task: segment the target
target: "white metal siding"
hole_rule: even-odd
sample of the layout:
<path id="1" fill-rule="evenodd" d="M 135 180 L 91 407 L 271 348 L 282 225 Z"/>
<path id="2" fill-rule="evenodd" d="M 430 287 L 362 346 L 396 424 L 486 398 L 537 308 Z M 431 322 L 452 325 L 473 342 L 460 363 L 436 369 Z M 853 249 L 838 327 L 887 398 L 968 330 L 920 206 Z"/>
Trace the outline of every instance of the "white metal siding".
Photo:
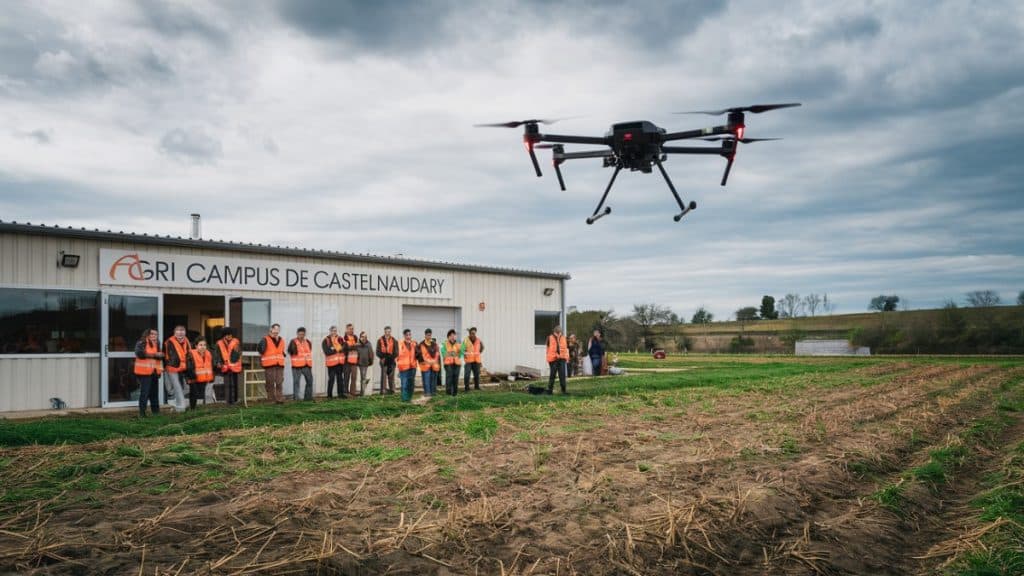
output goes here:
<path id="1" fill-rule="evenodd" d="M 309 337 L 314 343 L 315 393 L 323 394 L 326 387 L 326 373 L 319 345 L 330 325 L 354 324 L 357 331 L 366 330 L 373 342 L 381 335 L 384 325 L 391 325 L 398 336 L 403 326 L 403 306 L 435 307 L 439 304 L 458 308 L 460 339 L 466 336 L 463 329 L 475 325 L 486 347 L 482 360 L 489 371 L 509 372 L 518 364 L 544 367 L 544 347 L 533 344 L 534 312 L 540 310 L 559 310 L 562 302 L 561 280 L 484 272 L 453 270 L 453 300 L 373 296 L 304 294 L 300 293 L 180 289 L 135 289 L 131 291 L 171 294 L 200 294 L 273 300 L 271 306 L 293 306 L 302 311 Z M 299 260 L 328 265 L 337 264 L 337 259 L 246 254 L 220 249 L 143 245 L 125 242 L 0 233 L 0 287 L 65 287 L 100 291 L 99 252 L 101 248 L 133 250 L 171 254 L 185 254 L 292 261 Z M 32 359 L 6 358 L 0 355 L 0 411 L 48 408 L 50 397 L 59 396 L 71 407 L 99 406 L 99 358 Z M 57 268 L 58 251 L 81 255 L 80 266 L 74 269 Z M 387 264 L 345 262 L 346 267 L 353 269 L 387 269 Z M 445 337 L 441 327 L 432 326 L 438 339 Z M 543 295 L 544 288 L 553 288 L 553 295 Z M 416 269 L 403 263 L 402 270 Z M 415 339 L 423 337 L 421 328 Z"/>

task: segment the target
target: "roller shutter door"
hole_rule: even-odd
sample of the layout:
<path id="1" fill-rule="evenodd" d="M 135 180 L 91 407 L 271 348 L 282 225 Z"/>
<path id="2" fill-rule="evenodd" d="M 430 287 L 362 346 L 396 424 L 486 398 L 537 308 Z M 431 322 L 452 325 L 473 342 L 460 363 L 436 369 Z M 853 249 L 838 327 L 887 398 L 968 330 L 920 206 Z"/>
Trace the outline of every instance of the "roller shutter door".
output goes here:
<path id="1" fill-rule="evenodd" d="M 453 328 L 458 332 L 460 340 L 463 336 L 461 328 L 461 309 L 448 307 L 435 307 L 403 305 L 403 325 L 394 332 L 400 337 L 401 331 L 407 328 L 412 330 L 412 337 L 417 341 L 421 340 L 425 329 L 430 328 L 433 332 L 433 337 L 440 340 L 445 338 L 447 331 Z"/>

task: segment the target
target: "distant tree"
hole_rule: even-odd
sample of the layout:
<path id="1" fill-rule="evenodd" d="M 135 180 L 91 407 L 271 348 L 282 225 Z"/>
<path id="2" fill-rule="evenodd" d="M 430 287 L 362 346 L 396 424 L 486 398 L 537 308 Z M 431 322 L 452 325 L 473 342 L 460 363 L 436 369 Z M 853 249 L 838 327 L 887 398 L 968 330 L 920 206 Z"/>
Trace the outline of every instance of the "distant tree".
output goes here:
<path id="1" fill-rule="evenodd" d="M 713 314 L 708 311 L 702 306 L 695 312 L 691 319 L 691 323 L 696 324 L 701 324 L 708 323 L 712 322 L 713 318 Z"/>
<path id="2" fill-rule="evenodd" d="M 899 305 L 900 297 L 896 295 L 879 295 L 879 296 L 872 298 L 867 309 L 869 310 L 885 312 L 890 311 L 895 311 Z"/>
<path id="3" fill-rule="evenodd" d="M 758 308 L 751 306 L 747 306 L 749 307 L 744 307 L 736 311 L 736 321 L 751 321 L 758 320 Z"/>
<path id="4" fill-rule="evenodd" d="M 809 316 L 815 316 L 822 303 L 822 297 L 815 293 L 807 294 L 803 299 L 803 304 Z"/>
<path id="5" fill-rule="evenodd" d="M 967 301 L 969 306 L 976 307 L 988 307 L 1000 305 L 1000 297 L 994 290 L 978 290 L 967 293 Z"/>
<path id="6" fill-rule="evenodd" d="M 788 293 L 779 300 L 780 317 L 789 318 L 794 318 L 801 314 L 803 306 L 803 302 L 799 294 L 793 293 Z"/>
<path id="7" fill-rule="evenodd" d="M 822 294 L 822 309 L 823 313 L 831 315 L 836 309 L 837 306 L 835 302 L 830 299 L 827 293 Z"/>
<path id="8" fill-rule="evenodd" d="M 670 308 L 652 303 L 648 304 L 635 304 L 630 318 L 640 326 L 646 349 L 653 349 L 656 345 L 654 341 L 652 327 L 656 325 L 669 323 L 671 320 L 672 312 Z"/>
<path id="9" fill-rule="evenodd" d="M 1024 305 L 1024 290 L 1022 290 L 1018 295 L 1017 300 L 1017 304 L 1020 305 Z"/>
<path id="10" fill-rule="evenodd" d="M 776 319 L 779 317 L 775 307 L 775 298 L 769 295 L 762 296 L 762 299 L 760 309 L 760 318 L 767 320 Z M 1023 291 L 1021 295 L 1024 295 Z"/>
<path id="11" fill-rule="evenodd" d="M 669 319 L 669 323 L 675 325 L 679 324 L 684 323 L 683 319 L 679 317 L 677 313 L 673 312 L 672 312 Z"/>

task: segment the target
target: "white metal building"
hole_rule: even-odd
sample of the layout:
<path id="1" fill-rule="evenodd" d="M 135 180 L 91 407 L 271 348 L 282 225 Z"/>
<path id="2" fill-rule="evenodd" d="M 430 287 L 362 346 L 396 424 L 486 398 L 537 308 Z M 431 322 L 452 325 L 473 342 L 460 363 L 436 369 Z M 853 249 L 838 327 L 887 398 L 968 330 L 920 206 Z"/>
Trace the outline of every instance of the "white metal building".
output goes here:
<path id="1" fill-rule="evenodd" d="M 144 329 L 155 326 L 166 339 L 177 324 L 185 325 L 191 338 L 202 336 L 212 343 L 225 325 L 233 327 L 248 355 L 256 356 L 255 345 L 272 322 L 281 324 L 283 337 L 290 339 L 301 325 L 314 344 L 316 394 L 326 392 L 326 372 L 319 346 L 330 325 L 352 323 L 375 341 L 389 324 L 397 338 L 407 326 L 418 342 L 428 326 L 439 340 L 453 327 L 462 339 L 473 325 L 486 345 L 483 364 L 489 371 L 506 372 L 521 364 L 541 368 L 545 363 L 544 338 L 555 323 L 564 323 L 565 274 L 561 274 L 250 244 L 0 222 L 0 411 L 49 409 L 51 398 L 61 398 L 69 408 L 135 405 L 138 393 L 132 371 L 134 345 Z M 286 370 L 285 393 L 291 391 L 290 370 Z"/>

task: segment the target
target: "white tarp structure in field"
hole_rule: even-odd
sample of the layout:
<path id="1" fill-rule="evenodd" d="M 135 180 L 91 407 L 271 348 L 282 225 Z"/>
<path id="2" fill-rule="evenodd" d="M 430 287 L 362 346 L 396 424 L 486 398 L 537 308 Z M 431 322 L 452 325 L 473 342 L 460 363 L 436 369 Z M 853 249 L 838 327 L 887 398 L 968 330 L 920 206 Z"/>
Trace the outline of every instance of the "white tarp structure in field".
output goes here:
<path id="1" fill-rule="evenodd" d="M 866 347 L 857 347 L 852 345 L 846 340 L 835 339 L 837 340 L 804 340 L 795 342 L 795 355 L 800 356 L 830 356 L 871 355 L 870 348 Z"/>

